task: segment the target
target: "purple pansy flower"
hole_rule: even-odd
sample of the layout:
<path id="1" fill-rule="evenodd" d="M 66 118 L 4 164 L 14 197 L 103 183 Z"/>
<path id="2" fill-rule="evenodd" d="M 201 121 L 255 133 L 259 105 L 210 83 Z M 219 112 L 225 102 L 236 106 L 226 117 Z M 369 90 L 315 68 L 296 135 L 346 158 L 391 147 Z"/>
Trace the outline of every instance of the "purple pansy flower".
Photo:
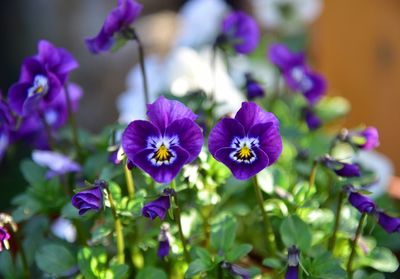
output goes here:
<path id="1" fill-rule="evenodd" d="M 191 110 L 178 101 L 170 101 L 163 97 L 159 97 L 154 103 L 148 106 L 147 114 L 150 121 L 137 120 L 130 123 L 122 135 L 122 146 L 128 159 L 135 165 L 150 175 L 157 183 L 168 183 L 172 181 L 184 165 L 195 160 L 200 152 L 203 144 L 203 136 L 200 128 L 194 121 L 197 117 Z"/>
<path id="2" fill-rule="evenodd" d="M 169 255 L 170 249 L 170 242 L 171 238 L 170 234 L 169 229 L 170 228 L 168 223 L 163 223 L 165 224 L 162 224 L 160 232 L 158 238 L 159 245 L 157 253 L 158 257 L 162 259 L 167 256 Z"/>
<path id="3" fill-rule="evenodd" d="M 383 229 L 389 233 L 397 232 L 400 233 L 400 218 L 393 217 L 388 215 L 383 212 L 378 212 L 378 222 Z"/>
<path id="4" fill-rule="evenodd" d="M 349 194 L 348 199 L 348 200 L 352 206 L 356 208 L 360 213 L 371 213 L 375 211 L 376 210 L 376 206 L 373 200 L 368 197 L 357 192 L 356 190 L 352 189 Z"/>
<path id="5" fill-rule="evenodd" d="M 358 137 L 362 137 L 363 138 L 365 142 L 361 144 L 355 144 L 360 148 L 366 150 L 371 150 L 379 146 L 379 135 L 378 130 L 374 127 L 368 127 L 354 134 Z"/>
<path id="6" fill-rule="evenodd" d="M 276 161 L 282 152 L 282 140 L 279 131 L 279 120 L 271 113 L 265 111 L 255 103 L 249 102 L 243 102 L 241 108 L 236 114 L 234 119 L 228 118 L 224 118 L 218 122 L 212 130 L 210 134 L 208 148 L 215 159 L 225 164 L 232 172 L 236 179 L 245 180 L 253 176 Z"/>
<path id="7" fill-rule="evenodd" d="M 310 131 L 318 129 L 322 124 L 322 122 L 321 120 L 315 113 L 312 109 L 308 108 L 307 107 L 304 111 L 304 118 L 308 128 Z"/>
<path id="8" fill-rule="evenodd" d="M 62 154 L 56 152 L 40 150 L 34 150 L 32 153 L 32 158 L 34 162 L 41 166 L 49 169 L 46 175 L 47 178 L 51 178 L 58 175 L 63 175 L 70 172 L 78 172 L 82 170 L 79 164 L 73 161 L 68 157 Z"/>
<path id="9" fill-rule="evenodd" d="M 288 263 L 288 267 L 287 271 L 285 275 L 285 279 L 297 279 L 298 277 L 298 271 L 300 259 L 300 251 L 295 247 L 297 246 L 292 246 L 288 248 L 288 257 L 287 259 Z"/>
<path id="10" fill-rule="evenodd" d="M 250 73 L 245 73 L 246 83 L 245 87 L 246 91 L 248 100 L 252 100 L 259 97 L 263 97 L 265 94 L 263 87 L 254 79 Z"/>
<path id="11" fill-rule="evenodd" d="M 338 175 L 342 177 L 357 177 L 361 176 L 360 168 L 357 164 L 347 163 L 341 162 L 329 156 L 323 156 L 325 157 L 321 158 L 321 163 L 326 167 L 332 170 Z"/>
<path id="12" fill-rule="evenodd" d="M 281 72 L 285 72 L 295 67 L 305 65 L 305 61 L 304 54 L 302 53 L 294 53 L 289 50 L 286 45 L 277 43 L 276 43 L 269 45 L 268 52 L 268 57 L 272 64 L 273 63 Z"/>
<path id="13" fill-rule="evenodd" d="M 232 45 L 236 52 L 243 54 L 247 54 L 252 52 L 258 45 L 260 38 L 260 33 L 259 28 L 256 22 L 252 17 L 241 11 L 234 11 L 227 15 L 224 19 L 222 23 L 222 34 L 223 42 L 227 42 L 228 44 Z"/>
<path id="14" fill-rule="evenodd" d="M 102 180 L 96 180 L 91 188 L 83 190 L 76 194 L 72 198 L 72 205 L 79 210 L 79 215 L 85 214 L 88 210 L 100 211 L 103 207 L 103 188 L 107 186 L 106 182 Z"/>
<path id="15" fill-rule="evenodd" d="M 62 84 L 64 84 L 68 78 L 68 74 L 79 66 L 78 62 L 75 59 L 70 52 L 63 48 L 57 48 L 51 43 L 45 40 L 40 40 L 38 46 L 38 50 L 37 59 L 45 65 L 46 69 L 56 75 Z"/>
<path id="16" fill-rule="evenodd" d="M 142 209 L 142 215 L 153 220 L 157 217 L 161 218 L 159 219 L 163 221 L 166 215 L 166 214 L 170 207 L 170 195 L 174 192 L 170 192 L 167 188 L 161 197 L 144 205 Z"/>
<path id="17" fill-rule="evenodd" d="M 4 227 L 0 226 L 0 252 L 3 250 L 3 246 L 8 247 L 8 240 L 10 239 L 10 235 Z"/>
<path id="18" fill-rule="evenodd" d="M 55 99 L 62 90 L 62 84 L 55 74 L 47 70 L 45 65 L 36 58 L 26 58 L 22 67 L 20 80 L 11 87 L 8 94 L 9 104 L 12 110 L 21 116 L 25 116 L 35 112 L 39 107 L 41 100 L 48 104 Z"/>
<path id="19" fill-rule="evenodd" d="M 118 0 L 118 6 L 111 11 L 108 15 L 100 31 L 96 37 L 86 39 L 86 44 L 90 51 L 96 54 L 102 52 L 108 51 L 113 45 L 115 41 L 115 35 L 129 28 L 129 25 L 135 21 L 140 14 L 142 9 L 142 5 L 138 3 L 134 0 Z"/>
<path id="20" fill-rule="evenodd" d="M 242 278 L 243 279 L 250 279 L 250 274 L 249 270 L 242 267 L 238 265 L 234 264 L 225 261 L 221 263 L 221 267 L 225 269 L 233 276 L 238 276 Z"/>

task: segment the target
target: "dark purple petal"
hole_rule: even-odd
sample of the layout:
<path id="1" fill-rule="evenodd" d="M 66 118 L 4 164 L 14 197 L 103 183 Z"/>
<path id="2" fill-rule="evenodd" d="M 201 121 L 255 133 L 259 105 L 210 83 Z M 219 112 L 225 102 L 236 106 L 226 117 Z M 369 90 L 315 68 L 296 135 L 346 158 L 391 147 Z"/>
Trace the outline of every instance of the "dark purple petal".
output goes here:
<path id="1" fill-rule="evenodd" d="M 102 209 L 103 205 L 103 196 L 102 189 L 99 185 L 98 187 L 94 187 L 90 189 L 82 191 L 76 194 L 72 197 L 72 205 L 79 210 L 79 215 L 83 215 L 85 213 L 90 210 L 99 211 Z"/>
<path id="2" fill-rule="evenodd" d="M 159 241 L 159 245 L 157 253 L 158 257 L 162 259 L 167 256 L 169 255 L 170 249 L 170 245 L 168 239 L 164 241 Z"/>
<path id="3" fill-rule="evenodd" d="M 16 120 L 11 111 L 9 104 L 2 99 L 1 90 L 0 92 L 0 126 L 4 126 L 8 128 L 9 129 L 13 129 L 16 123 Z"/>
<path id="4" fill-rule="evenodd" d="M 229 118 L 224 118 L 218 122 L 213 128 L 210 133 L 208 147 L 211 154 L 215 157 L 215 154 L 219 149 L 227 147 L 231 147 L 233 141 L 235 137 L 241 138 L 245 137 L 245 132 L 243 126 L 237 120 Z"/>
<path id="5" fill-rule="evenodd" d="M 316 73 L 310 72 L 309 71 L 308 76 L 309 80 L 311 81 L 312 85 L 310 89 L 303 92 L 303 93 L 309 104 L 313 105 L 315 104 L 325 95 L 326 91 L 326 80 L 320 75 Z"/>
<path id="6" fill-rule="evenodd" d="M 392 217 L 382 212 L 379 212 L 378 215 L 378 222 L 383 229 L 389 233 L 398 232 L 400 233 L 400 218 Z"/>
<path id="7" fill-rule="evenodd" d="M 86 38 L 85 43 L 90 52 L 97 54 L 98 53 L 108 51 L 112 46 L 114 42 L 114 40 L 113 36 L 107 35 L 102 29 L 95 38 Z"/>
<path id="8" fill-rule="evenodd" d="M 253 51 L 258 45 L 260 38 L 260 32 L 257 24 L 255 20 L 250 16 L 240 11 L 234 11 L 226 16 L 222 24 L 222 31 L 224 35 L 232 45 L 238 53 L 247 54 Z"/>
<path id="9" fill-rule="evenodd" d="M 155 137 L 159 138 L 161 136 L 158 128 L 148 121 L 140 120 L 136 120 L 131 122 L 128 126 L 123 133 L 122 137 L 121 142 L 123 149 L 129 160 L 133 161 L 133 157 L 143 150 L 148 148 L 148 141 L 149 137 Z"/>
<path id="10" fill-rule="evenodd" d="M 181 169 L 183 165 L 187 163 L 190 156 L 188 152 L 178 146 L 175 146 L 170 149 L 175 153 L 173 162 L 169 164 L 164 163 L 160 165 L 154 164 L 151 159 L 151 155 L 154 153 L 154 149 L 146 149 L 140 152 L 133 156 L 132 161 L 136 166 L 140 168 L 151 176 L 156 182 L 165 184 L 170 182 L 174 179 Z"/>
<path id="11" fill-rule="evenodd" d="M 246 180 L 252 177 L 269 165 L 269 160 L 267 155 L 260 149 L 256 147 L 253 150 L 256 157 L 254 161 L 250 163 L 242 162 L 238 162 L 231 158 L 231 154 L 237 150 L 234 148 L 226 147 L 218 150 L 214 155 L 215 159 L 225 164 L 231 171 L 235 178 L 242 180 Z"/>
<path id="12" fill-rule="evenodd" d="M 268 50 L 268 56 L 271 62 L 272 63 L 276 66 L 282 71 L 286 71 L 292 68 L 297 66 L 301 66 L 305 64 L 304 58 L 304 54 L 302 53 L 294 53 L 289 50 L 284 44 L 274 43 L 276 44 L 271 44 Z"/>
<path id="13" fill-rule="evenodd" d="M 379 137 L 378 130 L 374 127 L 368 127 L 363 130 L 359 132 L 359 135 L 365 138 L 365 143 L 361 145 L 360 144 L 360 148 L 367 150 L 371 150 L 379 146 Z"/>
<path id="14" fill-rule="evenodd" d="M 142 209 L 142 215 L 153 220 L 157 217 L 159 217 L 163 221 L 166 215 L 166 214 L 170 207 L 170 197 L 166 195 L 162 196 L 157 199 L 146 204 L 144 206 Z"/>
<path id="15" fill-rule="evenodd" d="M 289 266 L 285 275 L 285 279 L 298 279 L 298 266 Z"/>
<path id="16" fill-rule="evenodd" d="M 173 100 L 169 100 L 162 96 L 161 96 L 152 104 L 147 104 L 147 114 L 151 122 L 160 129 L 161 133 L 164 133 L 165 129 L 173 122 L 176 120 L 187 118 L 193 121 L 197 119 L 197 115 L 193 113 L 190 109 L 180 102 Z"/>
<path id="17" fill-rule="evenodd" d="M 44 100 L 48 103 L 52 102 L 56 97 L 62 93 L 63 89 L 62 85 L 60 81 L 56 75 L 49 72 L 48 71 L 47 76 L 49 85 L 49 89 L 47 93 L 47 94 L 44 95 Z"/>
<path id="18" fill-rule="evenodd" d="M 21 74 L 19 82 L 25 82 L 32 83 L 36 75 L 46 75 L 46 72 L 45 67 L 38 59 L 31 57 L 30 57 L 24 60 L 21 70 Z"/>
<path id="19" fill-rule="evenodd" d="M 279 128 L 272 122 L 263 123 L 254 125 L 250 130 L 248 134 L 248 137 L 258 138 L 259 142 L 259 147 L 267 156 L 269 160 L 268 165 L 271 165 L 278 159 L 282 152 L 283 147 L 282 144 L 282 140 L 281 136 L 279 132 Z"/>
<path id="20" fill-rule="evenodd" d="M 315 130 L 319 128 L 322 124 L 322 122 L 320 118 L 311 110 L 310 109 L 306 109 L 304 113 L 304 117 L 308 128 L 310 129 L 308 130 Z"/>
<path id="21" fill-rule="evenodd" d="M 11 108 L 14 112 L 20 116 L 24 116 L 24 103 L 28 94 L 28 90 L 31 86 L 31 84 L 29 83 L 17 83 L 13 85 L 12 85 L 8 93 L 9 104 Z"/>
<path id="22" fill-rule="evenodd" d="M 7 149 L 10 143 L 10 137 L 9 132 L 6 126 L 4 125 L 0 125 L 0 161 L 1 161 L 7 151 Z"/>
<path id="23" fill-rule="evenodd" d="M 250 130 L 251 127 L 257 124 L 271 122 L 275 125 L 279 127 L 279 122 L 275 115 L 269 112 L 264 111 L 260 106 L 255 103 L 251 102 L 243 102 L 241 107 L 237 113 L 234 118 L 242 124 L 244 128 L 246 133 Z"/>
<path id="24" fill-rule="evenodd" d="M 357 192 L 353 191 L 349 195 L 348 199 L 351 205 L 357 209 L 360 213 L 372 213 L 376 208 L 376 206 L 373 200 L 368 197 L 361 194 Z"/>
<path id="25" fill-rule="evenodd" d="M 263 97 L 265 94 L 264 90 L 260 84 L 252 78 L 250 74 L 246 74 L 246 86 L 247 98 L 250 100 L 252 100 L 259 97 Z"/>
<path id="26" fill-rule="evenodd" d="M 344 177 L 356 177 L 361 176 L 360 170 L 358 165 L 354 164 L 346 163 L 340 163 L 341 165 L 338 169 L 334 169 L 334 172 L 338 175 Z"/>
<path id="27" fill-rule="evenodd" d="M 175 121 L 167 127 L 165 134 L 167 136 L 173 137 L 178 135 L 179 141 L 178 145 L 189 153 L 190 157 L 188 158 L 188 164 L 197 158 L 201 150 L 204 141 L 202 132 L 200 127 L 196 123 L 186 117 L 185 119 L 180 119 Z"/>

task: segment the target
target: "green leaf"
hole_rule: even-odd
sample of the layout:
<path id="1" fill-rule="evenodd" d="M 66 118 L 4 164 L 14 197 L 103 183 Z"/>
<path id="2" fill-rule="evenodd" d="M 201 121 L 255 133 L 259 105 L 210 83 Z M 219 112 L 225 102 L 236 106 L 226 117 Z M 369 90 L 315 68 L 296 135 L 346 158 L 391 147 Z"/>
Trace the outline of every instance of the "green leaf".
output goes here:
<path id="1" fill-rule="evenodd" d="M 283 266 L 281 261 L 275 258 L 267 258 L 265 259 L 264 259 L 262 263 L 263 265 L 271 268 L 276 269 L 278 270 L 282 268 Z"/>
<path id="2" fill-rule="evenodd" d="M 202 272 L 204 272 L 210 270 L 212 267 L 209 266 L 200 259 L 196 259 L 191 263 L 190 264 L 188 269 L 185 274 L 185 278 L 191 278 L 196 275 Z"/>
<path id="3" fill-rule="evenodd" d="M 309 226 L 305 223 L 297 216 L 290 216 L 285 219 L 282 223 L 280 227 L 280 233 L 283 241 L 287 248 L 291 246 L 295 245 L 304 251 L 308 250 L 311 246 L 312 236 Z"/>
<path id="4" fill-rule="evenodd" d="M 136 279 L 147 279 L 152 278 L 163 279 L 167 279 L 167 276 L 163 270 L 150 266 L 148 266 L 143 269 L 137 274 Z"/>
<path id="5" fill-rule="evenodd" d="M 112 264 L 110 269 L 106 271 L 105 275 L 101 276 L 105 279 L 114 279 L 116 278 L 121 279 L 128 278 L 129 274 L 128 275 L 129 270 L 129 266 L 125 264 L 114 264 L 113 266 Z"/>
<path id="6" fill-rule="evenodd" d="M 216 222 L 212 224 L 211 229 L 211 244 L 216 250 L 226 252 L 232 247 L 236 234 L 237 223 L 235 218 L 230 215 L 225 215 L 216 220 Z"/>
<path id="7" fill-rule="evenodd" d="M 335 259 L 331 254 L 327 252 L 321 255 L 320 255 L 313 260 L 311 264 L 307 269 L 310 274 L 310 278 L 315 279 L 329 279 L 346 278 L 346 272 L 342 268 L 340 264 L 339 260 Z"/>
<path id="8" fill-rule="evenodd" d="M 107 255 L 105 249 L 101 247 L 83 247 L 78 253 L 78 263 L 79 269 L 83 276 L 87 279 L 95 279 L 99 278 L 101 273 L 105 268 L 107 260 Z"/>
<path id="9" fill-rule="evenodd" d="M 76 263 L 74 255 L 65 247 L 57 244 L 47 244 L 38 250 L 35 255 L 35 260 L 38 267 L 43 271 L 52 275 L 60 276 L 64 273 L 70 270 Z"/>
<path id="10" fill-rule="evenodd" d="M 198 257 L 200 259 L 207 265 L 212 265 L 212 258 L 208 251 L 204 248 L 200 247 L 196 247 L 195 249 L 195 253 Z"/>
<path id="11" fill-rule="evenodd" d="M 365 257 L 360 257 L 356 264 L 361 265 L 368 266 L 373 268 L 381 272 L 393 272 L 397 270 L 399 266 L 399 263 L 396 257 L 388 248 L 382 247 L 376 247 L 376 248 L 372 250 L 370 254 L 369 254 Z"/>
<path id="12" fill-rule="evenodd" d="M 4 251 L 0 252 L 0 274 L 5 278 L 16 278 L 17 276 L 15 273 L 15 269 L 11 255 L 9 251 L 7 250 L 2 250 Z"/>
<path id="13" fill-rule="evenodd" d="M 42 184 L 45 180 L 45 178 L 46 170 L 36 164 L 31 160 L 25 160 L 21 162 L 20 168 L 22 173 L 25 179 L 31 185 L 38 185 Z"/>
<path id="14" fill-rule="evenodd" d="M 231 250 L 230 249 L 226 255 L 226 259 L 230 262 L 234 262 L 245 256 L 253 249 L 252 245 L 248 244 L 240 244 L 242 245 L 234 246 Z"/>
<path id="15" fill-rule="evenodd" d="M 70 201 L 68 203 L 64 205 L 61 211 L 61 215 L 63 218 L 72 219 L 77 219 L 81 216 L 77 213 L 79 212 L 77 208 L 74 207 Z"/>

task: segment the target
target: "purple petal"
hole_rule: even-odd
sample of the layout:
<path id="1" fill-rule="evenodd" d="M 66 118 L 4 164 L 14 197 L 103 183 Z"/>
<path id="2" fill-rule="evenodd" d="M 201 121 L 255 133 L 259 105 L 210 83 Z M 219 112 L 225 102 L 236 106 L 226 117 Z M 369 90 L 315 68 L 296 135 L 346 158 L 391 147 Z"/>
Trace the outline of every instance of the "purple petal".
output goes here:
<path id="1" fill-rule="evenodd" d="M 114 42 L 114 40 L 113 36 L 108 35 L 101 29 L 97 36 L 92 38 L 89 38 L 85 39 L 85 43 L 90 52 L 96 54 L 107 51 L 111 48 Z"/>
<path id="2" fill-rule="evenodd" d="M 392 217 L 382 212 L 379 212 L 378 215 L 378 221 L 380 225 L 383 229 L 389 233 L 398 232 L 400 232 L 400 218 Z"/>
<path id="3" fill-rule="evenodd" d="M 157 253 L 158 257 L 162 259 L 167 256 L 168 256 L 170 251 L 170 247 L 168 239 L 164 241 L 159 241 L 159 245 Z"/>
<path id="4" fill-rule="evenodd" d="M 247 163 L 243 162 L 242 163 L 235 161 L 230 157 L 231 153 L 237 150 L 233 148 L 228 147 L 220 149 L 216 152 L 214 157 L 219 161 L 225 164 L 231 171 L 234 177 L 240 180 L 246 180 L 252 177 L 269 165 L 269 161 L 267 155 L 260 149 L 256 147 L 252 148 L 257 158 L 251 163 Z"/>
<path id="5" fill-rule="evenodd" d="M 56 97 L 62 93 L 63 89 L 62 85 L 60 81 L 56 75 L 49 72 L 48 71 L 47 75 L 49 86 L 49 91 L 44 96 L 44 100 L 48 103 L 52 102 Z"/>
<path id="6" fill-rule="evenodd" d="M 246 88 L 247 96 L 249 100 L 252 100 L 259 97 L 263 97 L 265 94 L 264 90 L 259 83 L 253 80 L 248 80 L 246 83 Z"/>
<path id="7" fill-rule="evenodd" d="M 360 132 L 359 134 L 365 138 L 365 143 L 360 146 L 363 149 L 367 150 L 371 150 L 379 146 L 379 135 L 378 130 L 374 127 L 367 127 L 367 128 Z"/>
<path id="8" fill-rule="evenodd" d="M 259 139 L 260 148 L 268 157 L 269 161 L 268 165 L 271 165 L 278 159 L 282 152 L 283 147 L 282 144 L 282 139 L 279 132 L 279 128 L 271 122 L 266 122 L 268 123 L 263 123 L 255 125 L 251 128 L 248 134 L 249 137 L 254 137 Z"/>
<path id="9" fill-rule="evenodd" d="M 224 118 L 218 122 L 213 128 L 210 133 L 208 147 L 211 154 L 215 157 L 216 152 L 221 148 L 230 147 L 235 137 L 241 138 L 245 137 L 245 132 L 243 127 L 237 120 L 229 118 Z"/>
<path id="10" fill-rule="evenodd" d="M 58 175 L 62 175 L 69 172 L 77 172 L 81 171 L 80 165 L 73 161 L 68 157 L 56 152 L 39 150 L 34 150 L 32 153 L 32 158 L 34 162 L 41 166 L 49 168 L 52 171 L 58 174 Z"/>
<path id="11" fill-rule="evenodd" d="M 190 155 L 188 162 L 189 163 L 197 158 L 201 150 L 204 141 L 202 132 L 200 127 L 196 123 L 186 117 L 185 119 L 180 119 L 175 121 L 167 127 L 165 135 L 172 137 L 176 135 L 179 139 L 179 146 L 188 152 Z"/>
<path id="12" fill-rule="evenodd" d="M 309 104 L 313 105 L 317 103 L 325 94 L 326 90 L 326 80 L 320 75 L 316 73 L 311 72 L 307 74 L 312 84 L 312 87 L 308 90 L 303 93 L 309 103 Z"/>
<path id="13" fill-rule="evenodd" d="M 8 96 L 10 108 L 16 113 L 20 116 L 24 116 L 24 103 L 26 98 L 28 94 L 28 90 L 32 84 L 28 83 L 16 83 L 9 89 Z"/>
<path id="14" fill-rule="evenodd" d="M 305 120 L 307 125 L 310 131 L 311 130 L 315 130 L 319 128 L 322 124 L 322 122 L 320 118 L 311 110 L 307 109 L 304 114 Z"/>
<path id="15" fill-rule="evenodd" d="M 171 182 L 176 176 L 179 172 L 183 166 L 188 160 L 190 156 L 188 152 L 178 146 L 175 146 L 170 149 L 175 152 L 176 159 L 170 164 L 166 164 L 158 165 L 153 164 L 149 158 L 153 153 L 155 149 L 146 149 L 138 153 L 132 158 L 132 162 L 137 166 L 150 175 L 156 182 L 165 184 Z"/>
<path id="16" fill-rule="evenodd" d="M 342 166 L 338 169 L 334 169 L 334 172 L 338 175 L 344 177 L 357 177 L 361 176 L 360 170 L 358 165 L 354 164 L 344 163 L 340 163 L 341 165 Z"/>
<path id="17" fill-rule="evenodd" d="M 272 113 L 264 111 L 260 106 L 255 103 L 251 102 L 243 102 L 241 107 L 234 118 L 239 121 L 243 125 L 245 132 L 249 131 L 251 127 L 257 124 L 271 122 L 275 124 L 273 125 L 279 126 L 279 122 L 277 118 Z"/>
<path id="18" fill-rule="evenodd" d="M 274 43 L 276 44 L 271 44 L 268 50 L 268 56 L 272 63 L 278 67 L 281 71 L 286 71 L 296 66 L 300 66 L 305 64 L 304 58 L 304 54 L 302 53 L 292 53 L 284 44 Z"/>
<path id="19" fill-rule="evenodd" d="M 298 266 L 289 266 L 285 275 L 285 279 L 298 279 Z"/>
<path id="20" fill-rule="evenodd" d="M 351 205 L 357 209 L 360 213 L 370 213 L 374 211 L 376 207 L 376 206 L 373 200 L 372 200 L 366 196 L 360 194 L 356 192 L 351 192 L 348 199 Z"/>
<path id="21" fill-rule="evenodd" d="M 166 215 L 166 214 L 170 207 L 170 197 L 168 196 L 162 196 L 157 199 L 146 204 L 144 206 L 142 209 L 142 215 L 153 220 L 157 217 L 159 217 L 163 221 Z"/>
<path id="22" fill-rule="evenodd" d="M 197 119 L 197 115 L 193 113 L 190 109 L 180 102 L 173 100 L 169 100 L 162 96 L 161 96 L 152 104 L 147 105 L 147 114 L 151 122 L 160 129 L 161 132 L 163 133 L 167 127 L 169 125 L 176 120 L 180 119 L 187 118 L 193 121 Z"/>
<path id="23" fill-rule="evenodd" d="M 103 195 L 101 187 L 93 187 L 93 188 L 79 192 L 72 197 L 72 205 L 78 209 L 79 211 L 79 215 L 82 215 L 88 211 L 91 210 L 100 211 L 103 206 Z"/>
<path id="24" fill-rule="evenodd" d="M 34 77 L 39 74 L 44 75 L 46 75 L 46 71 L 44 65 L 37 59 L 33 57 L 30 57 L 25 59 L 22 66 L 20 79 L 19 82 L 29 82 L 29 83 L 33 82 Z"/>

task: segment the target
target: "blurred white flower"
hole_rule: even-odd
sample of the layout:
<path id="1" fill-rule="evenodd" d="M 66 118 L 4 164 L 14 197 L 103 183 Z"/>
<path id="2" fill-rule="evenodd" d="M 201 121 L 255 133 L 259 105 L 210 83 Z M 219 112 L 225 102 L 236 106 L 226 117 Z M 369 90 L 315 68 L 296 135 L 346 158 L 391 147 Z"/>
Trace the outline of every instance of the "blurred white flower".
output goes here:
<path id="1" fill-rule="evenodd" d="M 253 8 L 257 18 L 264 27 L 268 29 L 277 29 L 286 33 L 296 33 L 303 30 L 305 26 L 313 22 L 320 14 L 322 10 L 323 4 L 323 0 L 252 0 Z"/>
<path id="2" fill-rule="evenodd" d="M 182 8 L 180 12 L 181 21 L 180 28 L 176 41 L 176 45 L 181 46 L 187 46 L 196 48 L 204 46 L 206 44 L 212 44 L 215 40 L 220 30 L 220 25 L 223 17 L 230 7 L 222 0 L 190 0 Z"/>
<path id="3" fill-rule="evenodd" d="M 69 219 L 59 218 L 55 220 L 51 226 L 51 232 L 56 236 L 61 239 L 62 239 L 71 243 L 75 242 L 77 235 L 76 229 Z"/>

